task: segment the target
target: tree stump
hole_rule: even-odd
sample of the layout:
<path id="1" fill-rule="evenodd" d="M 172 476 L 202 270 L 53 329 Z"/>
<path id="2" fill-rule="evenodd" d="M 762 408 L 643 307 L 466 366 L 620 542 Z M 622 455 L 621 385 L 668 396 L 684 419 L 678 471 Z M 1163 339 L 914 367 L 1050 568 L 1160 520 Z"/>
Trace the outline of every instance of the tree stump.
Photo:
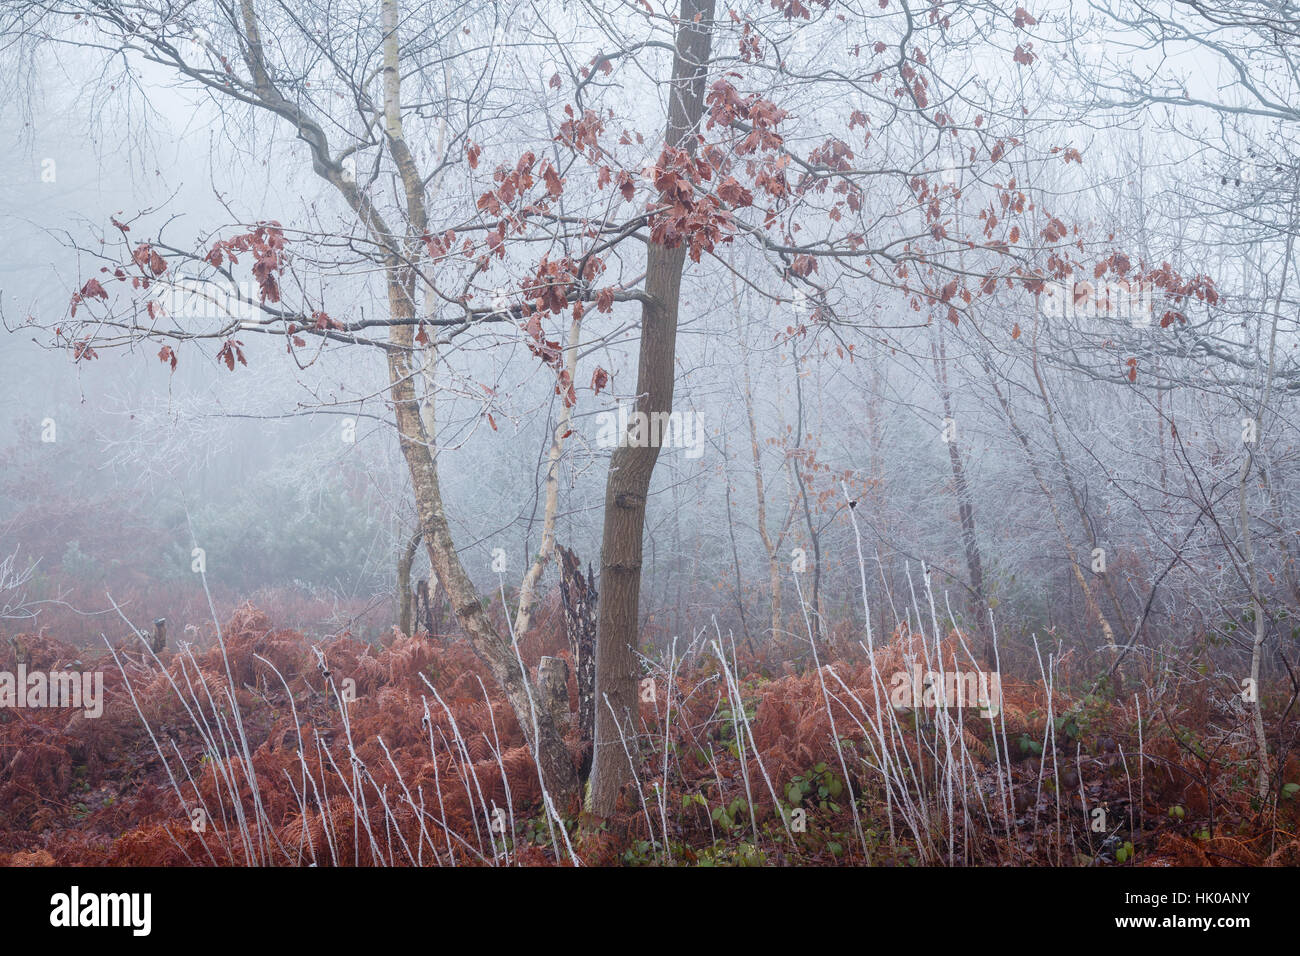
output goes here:
<path id="1" fill-rule="evenodd" d="M 569 549 L 557 544 L 556 551 L 560 558 L 561 584 L 561 598 L 564 610 L 566 631 L 576 672 L 578 695 L 578 725 L 583 754 L 580 771 L 580 779 L 585 782 L 590 771 L 596 711 L 595 686 L 595 654 L 597 623 L 596 611 L 598 594 L 590 564 L 584 579 L 577 554 Z"/>
<path id="2" fill-rule="evenodd" d="M 166 647 L 166 618 L 159 618 L 154 621 L 154 629 L 153 634 L 149 642 L 151 649 L 155 655 L 160 654 Z"/>
<path id="3" fill-rule="evenodd" d="M 543 656 L 539 663 L 537 673 L 538 705 L 549 712 L 558 730 L 563 733 L 569 722 L 570 717 L 568 688 L 569 666 L 563 658 Z"/>

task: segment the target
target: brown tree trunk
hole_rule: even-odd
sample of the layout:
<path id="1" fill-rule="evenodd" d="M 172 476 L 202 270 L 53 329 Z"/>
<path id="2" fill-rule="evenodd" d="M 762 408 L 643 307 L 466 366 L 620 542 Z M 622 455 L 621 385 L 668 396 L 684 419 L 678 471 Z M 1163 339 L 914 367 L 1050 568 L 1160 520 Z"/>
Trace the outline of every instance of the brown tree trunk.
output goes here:
<path id="1" fill-rule="evenodd" d="M 571 550 L 557 545 L 561 574 L 561 599 L 564 611 L 566 633 L 575 670 L 578 698 L 578 725 L 581 757 L 579 771 L 580 780 L 585 783 L 590 774 L 595 718 L 595 656 L 597 625 L 596 614 L 598 595 L 590 565 L 584 580 L 578 556 Z"/>
<path id="2" fill-rule="evenodd" d="M 548 711 L 557 728 L 563 728 L 569 719 L 568 692 L 567 684 L 569 672 L 568 664 L 563 658 L 557 657 L 543 656 L 538 664 L 536 685 L 541 708 Z"/>
<path id="3" fill-rule="evenodd" d="M 397 572 L 397 582 L 398 626 L 404 635 L 412 635 L 412 607 L 411 570 L 422 534 L 418 529 L 408 543 L 399 557 Z"/>
<path id="4" fill-rule="evenodd" d="M 619 791 L 631 775 L 626 751 L 636 752 L 639 667 L 636 652 L 646 498 L 659 449 L 649 442 L 643 448 L 623 444 L 612 453 L 605 501 L 601 564 L 601 593 L 596 659 L 596 709 L 593 767 L 586 808 L 598 818 L 612 814 Z M 681 281 L 686 251 L 683 245 L 670 248 L 651 242 L 648 247 L 637 382 L 637 410 L 649 414 L 671 412 L 674 385 L 676 336 Z M 669 90 L 666 145 L 690 151 L 695 149 L 695 131 L 701 117 L 710 49 L 714 0 L 681 0 L 676 47 Z"/>
<path id="5" fill-rule="evenodd" d="M 432 638 L 435 633 L 433 622 L 432 607 L 432 592 L 429 580 L 421 579 L 417 585 L 415 601 L 415 627 L 423 630 L 427 637 Z"/>

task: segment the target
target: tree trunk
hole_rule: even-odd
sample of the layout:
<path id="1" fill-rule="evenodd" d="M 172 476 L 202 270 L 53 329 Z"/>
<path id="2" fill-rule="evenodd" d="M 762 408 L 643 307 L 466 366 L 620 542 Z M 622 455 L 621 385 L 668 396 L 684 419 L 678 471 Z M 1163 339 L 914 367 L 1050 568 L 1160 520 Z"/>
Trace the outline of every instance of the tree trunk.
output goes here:
<path id="1" fill-rule="evenodd" d="M 569 671 L 567 662 L 563 658 L 545 656 L 539 661 L 536 684 L 541 708 L 549 713 L 557 728 L 562 728 L 569 719 L 568 692 L 567 685 Z"/>
<path id="2" fill-rule="evenodd" d="M 1054 494 L 1036 460 L 1028 436 L 1018 423 L 1008 397 L 998 385 L 996 373 L 987 359 L 977 353 L 977 357 L 983 366 L 995 395 L 1004 413 L 1010 430 L 1024 452 L 1028 468 L 1042 492 L 1066 552 L 1070 567 L 1083 597 L 1088 614 L 1096 619 L 1102 632 L 1104 645 L 1113 648 L 1117 648 L 1113 629 L 1102 611 L 1083 573 L 1079 554 L 1064 523 Z"/>
<path id="3" fill-rule="evenodd" d="M 659 449 L 648 441 L 643 448 L 623 444 L 612 453 L 605 500 L 601 563 L 601 591 L 596 658 L 596 711 L 592 779 L 586 808 L 598 818 L 612 814 L 618 793 L 631 774 L 626 752 L 635 752 L 638 729 L 638 666 L 636 652 L 646 498 Z M 670 248 L 651 241 L 648 246 L 637 383 L 637 410 L 649 414 L 671 412 L 675 370 L 675 346 L 681 281 L 686 251 L 683 244 Z M 710 49 L 714 0 L 681 0 L 675 53 L 670 84 L 666 145 L 694 152 L 695 130 L 701 117 Z"/>
<path id="4" fill-rule="evenodd" d="M 778 536 L 774 540 L 768 530 L 766 492 L 757 427 L 751 375 L 749 369 L 750 353 L 745 335 L 744 317 L 741 311 L 740 298 L 735 277 L 735 265 L 732 261 L 732 302 L 736 320 L 738 341 L 741 355 L 742 387 L 753 468 L 756 502 L 756 526 L 767 558 L 770 602 L 771 640 L 778 641 L 783 631 L 782 612 L 781 548 L 793 517 L 793 506 L 788 507 L 784 524 Z"/>
<path id="5" fill-rule="evenodd" d="M 595 680 L 596 674 L 595 655 L 597 626 L 596 613 L 598 594 L 590 565 L 584 580 L 578 556 L 571 550 L 557 545 L 561 574 L 561 599 L 564 611 L 566 633 L 575 670 L 578 696 L 578 725 L 580 748 L 579 778 L 584 784 L 590 775 L 595 719 Z"/>
<path id="6" fill-rule="evenodd" d="M 566 402 L 561 402 L 559 421 L 552 435 L 552 441 L 548 451 L 545 483 L 545 497 L 542 538 L 538 552 L 530 564 L 522 580 L 519 593 L 519 603 L 515 624 L 515 634 L 521 636 L 531 627 L 533 613 L 538 599 L 541 576 L 555 546 L 555 530 L 559 500 L 559 470 L 566 438 L 571 429 L 572 407 Z M 575 308 L 575 316 L 571 321 L 568 342 L 563 356 L 570 382 L 576 382 L 576 368 L 582 321 Z"/>
<path id="7" fill-rule="evenodd" d="M 411 570 L 422 534 L 418 529 L 399 557 L 397 572 L 397 594 L 398 626 L 402 633 L 408 636 L 412 634 L 412 607 Z"/>
<path id="8" fill-rule="evenodd" d="M 380 0 L 380 21 L 383 32 L 382 58 L 383 130 L 386 145 L 399 174 L 405 201 L 405 229 L 392 229 L 365 190 L 343 174 L 341 164 L 331 155 L 326 131 L 276 88 L 268 65 L 252 0 L 240 0 L 239 5 L 245 37 L 244 58 L 253 77 L 257 104 L 296 124 L 300 138 L 311 148 L 313 171 L 338 190 L 382 252 L 391 325 L 386 345 L 389 385 L 401 450 L 411 478 L 421 532 L 437 579 L 441 582 L 461 628 L 505 694 L 536 758 L 542 782 L 559 810 L 578 796 L 577 777 L 566 747 L 548 712 L 539 708 L 514 645 L 498 636 L 457 554 L 443 506 L 433 447 L 434 429 L 431 382 L 427 382 L 426 404 L 422 409 L 414 381 L 421 372 L 415 363 L 416 280 L 410 264 L 419 260 L 427 223 L 426 197 L 430 182 L 422 175 L 405 137 L 402 120 L 398 0 Z"/>
<path id="9" fill-rule="evenodd" d="M 1261 398 L 1253 419 L 1255 428 L 1254 443 L 1244 443 L 1244 455 L 1239 482 L 1239 503 L 1241 527 L 1241 551 L 1251 598 L 1254 631 L 1251 647 L 1250 677 L 1254 698 L 1251 709 L 1251 719 L 1258 752 L 1257 779 L 1257 794 L 1262 804 L 1267 799 L 1270 789 L 1270 769 L 1265 725 L 1262 710 L 1262 693 L 1259 686 L 1262 655 L 1267 632 L 1257 564 L 1255 559 L 1248 501 L 1248 488 L 1251 471 L 1258 466 L 1255 451 L 1264 440 L 1265 417 L 1269 409 L 1275 365 L 1277 338 L 1282 298 L 1296 237 L 1293 232 L 1288 234 L 1282 271 L 1273 305 L 1268 355 Z M 1294 223 L 1296 210 L 1293 205 L 1291 212 Z"/>
<path id="10" fill-rule="evenodd" d="M 435 633 L 433 621 L 432 606 L 432 590 L 429 580 L 421 579 L 416 587 L 414 626 L 418 629 L 422 629 L 428 638 L 432 638 Z"/>
<path id="11" fill-rule="evenodd" d="M 577 795 L 577 777 L 567 749 L 549 713 L 535 701 L 515 649 L 497 634 L 458 556 L 445 515 L 434 458 L 431 452 L 432 436 L 426 434 L 415 387 L 410 358 L 414 332 L 410 324 L 391 326 L 388 358 L 390 385 L 401 450 L 410 471 L 421 527 L 437 575 L 447 593 L 459 623 L 475 651 L 505 693 L 537 759 L 542 782 L 560 809 Z M 394 277 L 389 282 L 390 310 L 394 319 L 410 319 L 413 314 L 411 291 Z"/>
<path id="12" fill-rule="evenodd" d="M 796 348 L 793 353 L 795 365 L 795 392 L 797 400 L 797 413 L 795 433 L 794 453 L 787 453 L 787 463 L 799 496 L 813 554 L 813 582 L 811 600 L 803 601 L 811 623 L 811 634 L 814 641 L 823 639 L 824 617 L 821 604 L 821 560 L 820 535 L 814 521 L 804 480 L 799 468 L 801 446 L 804 439 L 804 424 L 801 361 Z"/>
<path id="13" fill-rule="evenodd" d="M 970 589 L 968 606 L 977 629 L 984 634 L 983 658 L 986 667 L 992 668 L 995 664 L 991 630 L 985 618 L 987 599 L 984 589 L 982 561 L 977 539 L 973 504 L 956 435 L 951 435 L 947 444 L 955 491 L 958 503 L 961 532 L 968 572 Z M 946 349 L 943 339 L 943 329 L 941 323 L 935 331 L 936 342 L 932 340 L 932 352 L 945 420 L 956 422 L 952 413 L 951 393 L 947 378 Z"/>
<path id="14" fill-rule="evenodd" d="M 425 184 L 407 144 L 401 120 L 399 45 L 397 36 L 399 20 L 396 0 L 381 0 L 381 21 L 385 32 L 383 51 L 384 130 L 389 150 L 398 169 L 406 199 L 407 226 L 405 255 L 390 255 L 386 264 L 390 316 L 399 323 L 390 327 L 387 355 L 391 396 L 397 424 L 400 447 L 410 472 L 422 533 L 438 580 L 442 583 L 460 625 L 476 653 L 501 686 L 535 756 L 543 785 L 559 809 L 577 797 L 577 777 L 566 747 L 548 711 L 538 706 L 515 646 L 498 636 L 457 554 L 443 506 L 434 453 L 434 432 L 431 406 L 422 411 L 415 385 L 417 370 L 414 365 L 415 276 L 406 263 L 417 257 L 420 241 L 426 230 Z M 377 213 L 367 207 L 367 219 L 379 226 Z M 355 205 L 356 191 L 339 184 Z M 374 229 L 380 236 L 393 235 L 386 227 Z"/>

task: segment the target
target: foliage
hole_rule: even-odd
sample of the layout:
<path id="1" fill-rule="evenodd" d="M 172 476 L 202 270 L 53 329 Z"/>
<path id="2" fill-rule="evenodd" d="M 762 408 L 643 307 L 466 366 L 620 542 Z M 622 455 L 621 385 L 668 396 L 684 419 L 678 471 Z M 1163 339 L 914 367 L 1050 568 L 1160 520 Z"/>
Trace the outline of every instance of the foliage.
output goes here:
<path id="1" fill-rule="evenodd" d="M 910 837 L 895 798 L 892 812 L 869 762 L 871 746 L 854 725 L 842 694 L 827 707 L 816 670 L 770 680 L 744 677 L 756 699 L 738 708 L 716 678 L 747 665 L 702 654 L 678 661 L 673 680 L 641 712 L 647 729 L 638 774 L 643 796 L 628 790 L 619 812 L 585 836 L 574 808 L 560 808 L 563 829 L 544 812 L 532 757 L 504 696 L 466 644 L 393 634 L 378 648 L 344 635 L 316 645 L 245 604 L 223 624 L 223 650 L 211 636 L 190 653 L 165 652 L 157 662 L 132 638 L 96 658 L 44 636 L 21 635 L 0 650 L 0 669 L 14 670 L 19 652 L 32 668 L 95 667 L 105 674 L 105 715 L 95 720 L 57 709 L 0 712 L 0 862 L 193 865 L 254 862 L 333 865 L 567 863 L 570 845 L 584 862 L 632 865 L 766 866 L 770 865 L 947 862 L 950 857 Z M 1082 788 L 1090 807 L 1106 806 L 1112 835 L 1090 833 L 1079 803 L 1079 785 L 1044 791 L 1038 804 L 1018 805 L 1010 827 L 997 814 L 952 831 L 958 861 L 1054 863 L 1060 847 L 1067 859 L 1128 865 L 1300 862 L 1299 764 L 1292 756 L 1276 808 L 1252 808 L 1248 787 L 1232 790 L 1236 743 L 1213 740 L 1221 761 L 1210 768 L 1180 740 L 1192 700 L 1173 694 L 1162 705 L 1179 723 L 1144 718 L 1142 788 L 1136 712 L 1126 705 L 1057 690 L 1050 702 L 1041 683 L 1004 679 L 1005 738 L 977 726 L 967 747 L 972 787 L 996 788 L 998 751 L 1013 794 L 1032 793 L 1056 760 L 1067 771 L 1082 750 Z M 234 752 L 215 756 L 194 718 L 230 720 L 237 706 L 247 736 L 252 777 Z M 873 708 L 868 662 L 837 659 L 827 662 L 869 711 Z M 548 622 L 521 642 L 526 661 L 567 653 L 562 632 Z M 1056 754 L 1016 754 L 1006 743 L 1045 740 L 1049 702 L 1060 724 Z M 260 811 L 269 830 L 266 856 L 242 835 Z M 900 633 L 879 651 L 877 666 L 902 658 L 908 638 Z M 919 782 L 934 772 L 934 753 L 920 745 L 912 751 Z M 212 811 L 205 831 L 189 826 L 195 806 Z M 806 813 L 806 830 L 788 833 L 796 808 Z M 212 697 L 185 694 L 186 679 L 206 686 Z M 932 825 L 944 829 L 943 801 L 934 802 Z M 1217 731 L 1202 725 L 1197 731 L 1207 747 Z M 160 755 L 143 722 L 166 742 Z M 351 681 L 356 700 L 342 699 L 343 681 Z"/>

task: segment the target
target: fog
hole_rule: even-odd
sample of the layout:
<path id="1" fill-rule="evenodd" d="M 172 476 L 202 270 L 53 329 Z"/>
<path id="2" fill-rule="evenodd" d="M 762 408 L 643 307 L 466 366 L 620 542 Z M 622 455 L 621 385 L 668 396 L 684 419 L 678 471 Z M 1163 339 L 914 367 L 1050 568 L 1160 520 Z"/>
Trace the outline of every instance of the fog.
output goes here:
<path id="1" fill-rule="evenodd" d="M 1244 495 L 1272 651 L 1294 649 L 1297 374 L 1292 242 L 1296 196 L 1289 113 L 1272 98 L 1295 93 L 1265 62 L 1257 108 L 1214 52 L 1188 42 L 1166 59 L 1139 48 L 1140 33 L 1113 21 L 1103 44 L 1069 8 L 1039 11 L 1037 68 L 1009 73 L 1016 31 L 988 34 L 982 10 L 953 30 L 947 68 L 967 86 L 935 89 L 962 125 L 979 115 L 1026 144 L 1000 167 L 968 163 L 931 124 L 895 121 L 875 102 L 871 140 L 853 161 L 870 255 L 853 262 L 829 198 L 810 198 L 800 211 L 800 237 L 834 255 L 805 283 L 791 282 L 790 255 L 751 242 L 720 243 L 684 270 L 672 409 L 701 424 L 702 447 L 663 447 L 648 496 L 640 621 L 648 646 L 717 623 L 756 642 L 805 640 L 800 603 L 846 648 L 860 640 L 865 612 L 892 630 L 915 584 L 929 574 L 952 617 L 977 630 L 996 620 L 1009 641 L 1053 634 L 1090 656 L 1110 643 L 1224 642 L 1246 648 L 1250 594 L 1241 539 Z M 191 566 L 193 547 L 205 549 L 207 584 L 229 604 L 270 591 L 311 596 L 282 622 L 322 636 L 348 629 L 375 640 L 396 623 L 395 562 L 419 524 L 387 397 L 383 350 L 321 340 L 288 350 L 284 335 L 244 334 L 233 370 L 218 353 L 225 339 L 174 341 L 176 368 L 158 357 L 167 336 L 105 328 L 94 359 L 75 361 L 66 328 L 95 337 L 94 312 L 139 315 L 147 294 L 69 308 L 70 296 L 138 241 L 191 251 L 271 220 L 283 224 L 290 254 L 279 284 L 287 311 L 359 320 L 386 313 L 385 284 L 340 193 L 314 174 L 305 141 L 277 117 L 230 102 L 145 56 L 114 56 L 79 24 L 54 30 L 63 43 L 13 43 L 5 133 L 11 147 L 0 199 L 3 222 L 3 552 L 35 572 L 8 596 L 7 629 L 59 628 L 81 642 L 124 629 L 110 603 L 126 599 L 137 618 L 207 616 Z M 651 45 L 608 81 L 583 79 L 579 68 L 637 35 L 664 36 L 664 23 L 592 6 L 427 7 L 413 13 L 437 25 L 426 44 L 410 35 L 407 134 L 430 174 L 431 236 L 450 226 L 477 237 L 494 221 L 475 203 L 492 171 L 530 150 L 566 167 L 563 216 L 590 222 L 609 214 L 614 187 L 593 188 L 556 139 L 567 102 L 598 106 L 617 127 L 650 131 L 662 123 L 668 53 Z M 456 552 L 482 596 L 512 601 L 543 536 L 547 450 L 564 405 L 552 370 L 530 348 L 524 320 L 442 327 L 432 373 L 419 386 L 437 401 L 436 460 Z M 1149 269 L 1209 278 L 1217 295 L 1174 301 L 1159 287 L 1139 317 L 1055 306 L 1045 295 L 1000 281 L 949 316 L 947 302 L 920 301 L 891 263 L 917 239 L 917 176 L 943 191 L 949 233 L 978 234 L 1009 180 L 1029 201 L 1024 228 L 1059 217 L 1088 265 L 1120 250 Z M 639 303 L 622 300 L 582 324 L 570 431 L 559 459 L 555 537 L 598 569 L 609 442 L 600 440 L 601 417 L 635 401 Z M 819 84 L 820 69 L 854 64 L 831 12 L 764 28 L 787 60 L 761 92 L 785 110 L 785 147 L 805 154 L 849 120 L 848 86 Z M 580 248 L 580 236 L 538 231 L 505 258 L 443 265 L 427 315 L 449 314 L 462 294 L 478 308 L 515 307 L 538 258 Z M 340 78 L 286 32 L 280 52 L 318 86 L 298 87 L 342 139 L 361 134 Z M 349 174 L 390 206 L 401 187 L 383 152 L 359 137 Z M 634 289 L 645 267 L 641 241 L 611 246 L 599 284 Z M 336 8 L 359 45 L 357 64 L 376 63 L 381 32 L 366 3 Z M 958 276 L 998 271 L 988 249 L 950 242 L 931 257 Z M 1243 420 L 1258 417 L 1262 436 L 1243 484 Z M 191 299 L 180 309 L 209 324 L 224 306 Z M 248 313 L 261 312 L 252 275 L 238 266 Z M 776 563 L 785 617 L 773 621 L 770 564 Z M 542 335 L 564 343 L 568 320 L 549 314 Z M 203 274 L 178 258 L 167 277 Z M 1156 95 L 1190 82 L 1177 104 Z M 638 155 L 653 164 L 658 147 L 649 137 Z M 1042 261 L 1049 242 L 1018 261 Z"/>
<path id="2" fill-rule="evenodd" d="M 1267 0 L 1014 4 L 896 0 L 491 0 L 37 0 L 0 5 L 0 130 L 9 154 L 0 185 L 0 864 L 424 865 L 1147 864 L 1299 861 L 1300 340 L 1295 240 L 1300 228 L 1300 28 L 1293 8 Z M 66 713 L 65 688 L 86 688 L 80 713 Z"/>

